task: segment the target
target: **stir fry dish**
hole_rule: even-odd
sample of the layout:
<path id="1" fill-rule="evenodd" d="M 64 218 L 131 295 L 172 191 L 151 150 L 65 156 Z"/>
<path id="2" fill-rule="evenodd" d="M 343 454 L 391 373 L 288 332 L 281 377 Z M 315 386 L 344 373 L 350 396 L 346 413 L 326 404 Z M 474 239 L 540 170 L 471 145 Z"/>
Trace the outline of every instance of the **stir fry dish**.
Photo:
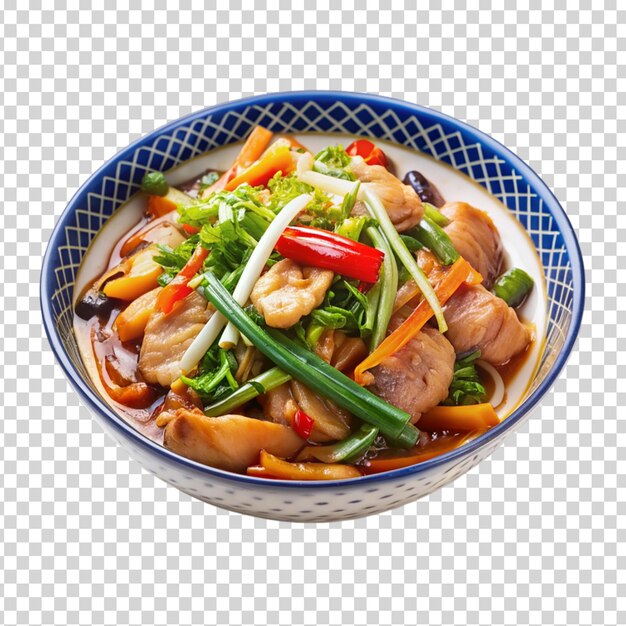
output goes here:
<path id="1" fill-rule="evenodd" d="M 144 177 L 145 217 L 117 243 L 106 271 L 79 297 L 75 309 L 77 328 L 88 335 L 95 365 L 92 375 L 112 406 L 147 435 L 175 453 L 215 468 L 269 479 L 318 480 L 348 479 L 416 464 L 456 448 L 500 423 L 496 409 L 506 398 L 507 384 L 503 371 L 527 352 L 533 333 L 516 312 L 534 286 L 524 268 L 505 268 L 501 235 L 486 212 L 460 201 L 446 202 L 441 192 L 418 171 L 396 174 L 393 163 L 378 145 L 361 138 L 346 147 L 330 145 L 315 155 L 293 138 L 255 127 L 228 171 L 211 171 L 175 189 L 161 172 L 150 172 Z"/>

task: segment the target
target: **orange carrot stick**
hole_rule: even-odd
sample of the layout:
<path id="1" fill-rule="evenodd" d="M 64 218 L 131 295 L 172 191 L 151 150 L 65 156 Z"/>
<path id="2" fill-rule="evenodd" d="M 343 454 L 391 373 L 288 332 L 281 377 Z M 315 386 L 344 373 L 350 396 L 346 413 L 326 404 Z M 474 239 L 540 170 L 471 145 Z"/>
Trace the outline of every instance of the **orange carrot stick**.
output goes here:
<path id="1" fill-rule="evenodd" d="M 498 424 L 500 421 L 491 403 L 482 403 L 477 405 L 459 406 L 436 406 L 420 417 L 419 428 L 427 432 L 434 432 L 446 430 L 466 432 L 486 430 Z"/>
<path id="2" fill-rule="evenodd" d="M 231 191 L 235 189 L 240 185 L 244 183 L 248 183 L 252 186 L 265 185 L 276 173 L 280 171 L 284 174 L 291 172 L 294 167 L 293 159 L 290 151 L 287 146 L 278 146 L 269 150 L 257 161 L 238 175 L 233 178 L 226 184 L 225 189 Z"/>
<path id="3" fill-rule="evenodd" d="M 235 177 L 240 169 L 244 169 L 250 167 L 256 160 L 260 158 L 273 136 L 272 132 L 261 126 L 257 126 L 252 131 L 232 165 L 220 178 L 203 192 L 203 198 L 214 192 L 223 190 L 231 179 Z"/>
<path id="4" fill-rule="evenodd" d="M 298 480 L 333 480 L 360 477 L 361 473 L 354 466 L 339 464 L 311 463 L 291 463 L 262 450 L 260 454 L 260 462 L 258 466 L 249 467 L 247 471 L 248 475 L 270 478 Z"/>
<path id="5" fill-rule="evenodd" d="M 420 448 L 414 449 L 414 452 L 400 456 L 391 456 L 385 457 L 383 452 L 381 456 L 373 459 L 366 465 L 362 468 L 365 474 L 379 473 L 417 464 L 428 460 L 457 448 L 478 433 L 470 433 L 463 435 L 449 435 L 440 437 L 434 441 Z"/>
<path id="6" fill-rule="evenodd" d="M 390 335 L 379 345 L 377 349 L 356 367 L 354 373 L 356 382 L 361 385 L 368 384 L 368 378 L 365 374 L 367 370 L 372 368 L 379 364 L 387 357 L 398 351 L 413 338 L 430 318 L 434 313 L 426 300 L 422 300 L 410 316 Z M 446 270 L 434 286 L 438 300 L 443 305 L 464 282 L 475 283 L 480 276 L 465 259 L 461 257 Z"/>

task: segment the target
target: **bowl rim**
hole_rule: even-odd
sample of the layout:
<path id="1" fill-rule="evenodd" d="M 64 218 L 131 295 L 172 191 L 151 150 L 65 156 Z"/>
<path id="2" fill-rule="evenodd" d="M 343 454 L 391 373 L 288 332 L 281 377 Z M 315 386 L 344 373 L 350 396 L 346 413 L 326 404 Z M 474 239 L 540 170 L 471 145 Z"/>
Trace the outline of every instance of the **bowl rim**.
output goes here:
<path id="1" fill-rule="evenodd" d="M 428 107 L 398 99 L 366 93 L 331 90 L 306 90 L 268 93 L 217 104 L 183 116 L 140 137 L 110 158 L 92 174 L 74 194 L 55 225 L 43 259 L 40 286 L 40 298 L 44 326 L 51 348 L 69 381 L 85 403 L 116 430 L 142 448 L 171 464 L 220 479 L 259 487 L 332 489 L 361 486 L 418 475 L 461 458 L 468 457 L 517 426 L 538 404 L 554 383 L 568 360 L 578 335 L 584 309 L 585 288 L 584 267 L 580 246 L 569 218 L 551 190 L 535 171 L 514 153 L 489 135 L 460 120 Z M 484 144 L 499 157 L 510 163 L 521 176 L 535 188 L 558 227 L 570 259 L 573 281 L 573 303 L 572 316 L 562 348 L 544 379 L 525 401 L 521 404 L 502 422 L 474 440 L 456 449 L 418 464 L 376 474 L 334 481 L 295 481 L 262 478 L 228 472 L 182 457 L 148 438 L 123 419 L 90 388 L 75 368 L 64 347 L 54 320 L 50 295 L 54 292 L 54 268 L 51 261 L 64 233 L 65 226 L 94 184 L 109 167 L 133 154 L 136 150 L 161 135 L 214 113 L 227 113 L 230 109 L 256 105 L 263 106 L 274 102 L 331 99 L 353 104 L 370 103 L 386 106 L 439 123 L 456 126 L 477 143 Z"/>

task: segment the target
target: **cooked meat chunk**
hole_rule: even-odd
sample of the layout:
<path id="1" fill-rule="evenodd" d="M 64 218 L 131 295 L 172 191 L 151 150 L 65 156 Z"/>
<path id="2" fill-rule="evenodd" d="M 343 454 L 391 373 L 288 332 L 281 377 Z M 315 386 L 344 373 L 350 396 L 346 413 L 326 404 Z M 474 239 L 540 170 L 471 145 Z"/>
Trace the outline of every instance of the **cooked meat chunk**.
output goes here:
<path id="1" fill-rule="evenodd" d="M 444 314 L 449 327 L 447 337 L 459 354 L 476 347 L 481 350 L 481 358 L 493 365 L 501 365 L 526 348 L 531 339 L 531 332 L 519 320 L 514 309 L 480 285 L 461 287 L 450 299 L 444 307 Z"/>
<path id="2" fill-rule="evenodd" d="M 251 293 L 251 300 L 259 313 L 263 315 L 268 326 L 276 328 L 289 328 L 321 304 L 330 285 L 334 275 L 332 271 L 309 267 L 301 267 L 290 259 L 286 259 L 277 263 L 267 272 L 258 279 Z"/>
<path id="3" fill-rule="evenodd" d="M 165 387 L 169 385 L 181 375 L 180 361 L 193 340 L 203 327 L 210 317 L 212 309 L 205 299 L 195 291 L 190 294 L 168 314 L 157 311 L 153 312 L 146 326 L 139 361 L 139 368 L 145 380 L 151 383 L 157 383 Z"/>
<path id="4" fill-rule="evenodd" d="M 243 472 L 248 467 L 258 462 L 260 451 L 264 450 L 279 457 L 292 457 L 304 445 L 304 441 L 289 427 L 267 421 L 259 420 L 239 415 L 227 415 L 213 418 L 205 416 L 201 411 L 179 408 L 164 429 L 164 443 L 165 447 L 185 457 L 213 467 L 235 472 Z"/>
<path id="5" fill-rule="evenodd" d="M 268 391 L 263 395 L 258 398 L 263 408 L 265 417 L 276 423 L 286 425 L 290 425 L 293 417 L 298 409 L 298 406 L 295 401 L 291 392 L 290 383 L 286 382 L 273 389 Z"/>
<path id="6" fill-rule="evenodd" d="M 425 328 L 400 350 L 394 354 L 384 359 L 382 363 L 371 370 L 374 380 L 369 389 L 390 403 L 411 414 L 414 424 L 422 414 L 438 404 L 447 397 L 449 387 L 452 380 L 455 357 L 455 352 L 449 341 L 435 329 Z"/>
<path id="7" fill-rule="evenodd" d="M 309 440 L 318 443 L 339 440 L 349 435 L 351 422 L 351 415 L 328 399 L 323 397 L 296 380 L 291 380 L 290 385 L 292 394 L 301 410 L 313 419 L 314 424 Z"/>
<path id="8" fill-rule="evenodd" d="M 378 195 L 384 206 L 393 224 L 399 232 L 403 232 L 417 225 L 423 214 L 423 207 L 420 199 L 412 187 L 404 184 L 384 167 L 377 165 L 368 165 L 361 159 L 354 159 L 351 166 L 352 173 L 361 181 L 364 186 L 368 187 Z"/>
<path id="9" fill-rule="evenodd" d="M 266 417 L 276 423 L 290 425 L 297 411 L 301 410 L 314 420 L 314 425 L 309 440 L 318 443 L 339 440 L 344 438 L 350 433 L 351 415 L 327 399 L 323 398 L 300 382 L 291 380 L 259 397 Z"/>
<path id="10" fill-rule="evenodd" d="M 443 205 L 441 212 L 452 222 L 444 228 L 457 250 L 483 277 L 483 284 L 489 289 L 500 272 L 503 259 L 503 254 L 500 236 L 490 217 L 484 212 L 475 208 L 464 202 L 454 202 Z"/>

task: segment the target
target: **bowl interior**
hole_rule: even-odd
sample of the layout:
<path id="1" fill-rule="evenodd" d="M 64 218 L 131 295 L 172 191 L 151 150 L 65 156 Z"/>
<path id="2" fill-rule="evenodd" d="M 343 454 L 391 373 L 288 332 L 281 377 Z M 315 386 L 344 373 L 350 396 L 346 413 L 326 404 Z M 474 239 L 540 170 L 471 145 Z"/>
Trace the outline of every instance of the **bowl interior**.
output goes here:
<path id="1" fill-rule="evenodd" d="M 159 129 L 128 147 L 97 171 L 71 201 L 55 229 L 44 263 L 42 282 L 45 321 L 53 344 L 57 341 L 86 385 L 97 395 L 82 362 L 72 329 L 72 309 L 74 285 L 81 261 L 89 245 L 106 220 L 139 189 L 142 177 L 149 170 L 167 170 L 205 152 L 244 138 L 253 126 L 260 124 L 275 132 L 309 132 L 340 133 L 385 139 L 430 155 L 462 172 L 484 187 L 512 211 L 533 239 L 544 268 L 548 297 L 548 322 L 543 356 L 526 396 L 545 391 L 567 358 L 579 326 L 584 290 L 580 252 L 570 224 L 559 204 L 539 177 L 511 153 L 489 137 L 464 124 L 433 111 L 398 101 L 366 95 L 328 92 L 304 92 L 262 96 L 218 106 L 192 115 Z"/>

